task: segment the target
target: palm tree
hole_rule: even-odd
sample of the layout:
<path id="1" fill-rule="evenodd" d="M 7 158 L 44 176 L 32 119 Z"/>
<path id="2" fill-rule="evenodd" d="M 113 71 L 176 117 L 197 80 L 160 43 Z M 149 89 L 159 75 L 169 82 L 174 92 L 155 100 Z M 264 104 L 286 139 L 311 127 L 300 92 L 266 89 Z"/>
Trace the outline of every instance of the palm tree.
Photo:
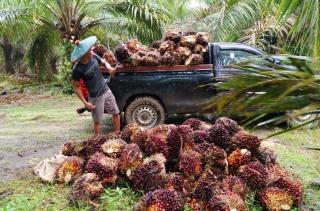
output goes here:
<path id="1" fill-rule="evenodd" d="M 22 1 L 15 0 L 8 2 L 3 2 L 5 1 L 0 2 L 0 36 L 1 34 L 0 41 L 0 46 L 2 53 L 4 57 L 5 71 L 8 74 L 15 74 L 15 63 L 14 58 L 22 53 L 21 48 L 17 47 L 21 38 L 23 37 L 27 30 L 27 26 L 24 23 L 26 17 L 28 13 L 26 8 L 23 7 L 24 2 Z M 20 6 L 17 5 L 19 1 Z"/>
<path id="2" fill-rule="evenodd" d="M 320 55 L 320 0 L 303 0 L 299 1 L 285 0 L 281 0 L 277 12 L 277 17 L 279 22 L 282 23 L 294 15 L 297 16 L 296 21 L 290 33 L 291 37 L 290 41 L 295 45 L 294 52 L 301 54 L 306 53 L 313 56 L 313 58 L 319 61 Z M 269 0 L 273 3 L 280 1 L 273 0 Z M 320 63 L 318 63 L 316 67 L 320 67 Z"/>

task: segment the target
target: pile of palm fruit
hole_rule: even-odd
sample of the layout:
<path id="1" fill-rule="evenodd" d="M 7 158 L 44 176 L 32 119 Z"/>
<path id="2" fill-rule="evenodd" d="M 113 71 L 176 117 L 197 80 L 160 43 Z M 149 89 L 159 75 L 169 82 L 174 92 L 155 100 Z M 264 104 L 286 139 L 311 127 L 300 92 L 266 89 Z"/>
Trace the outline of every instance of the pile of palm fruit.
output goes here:
<path id="1" fill-rule="evenodd" d="M 208 52 L 208 43 L 209 37 L 207 33 L 203 32 L 196 32 L 190 31 L 186 32 L 182 32 L 178 30 L 174 30 L 166 33 L 162 39 L 154 42 L 149 46 L 142 45 L 137 39 L 130 40 L 125 44 L 121 44 L 116 47 L 114 51 L 117 61 L 121 64 L 125 66 L 155 66 L 164 65 L 168 66 L 175 65 L 196 65 L 204 63 L 206 57 Z"/>
<path id="2" fill-rule="evenodd" d="M 106 187 L 128 183 L 134 191 L 142 191 L 144 194 L 133 208 L 133 210 L 142 211 L 152 210 L 163 211 L 179 211 L 188 207 L 192 210 L 203 210 L 226 211 L 235 210 L 239 211 L 248 210 L 245 204 L 245 199 L 254 193 L 262 206 L 268 210 L 289 210 L 294 206 L 298 207 L 302 204 L 303 196 L 303 185 L 285 170 L 277 164 L 275 155 L 270 149 L 260 146 L 261 139 L 245 131 L 234 121 L 225 117 L 220 117 L 213 125 L 194 118 L 189 119 L 180 125 L 160 125 L 154 128 L 146 130 L 135 124 L 130 124 L 124 127 L 121 134 L 111 134 L 88 139 L 80 143 L 66 142 L 61 153 L 69 157 L 58 169 L 56 175 L 56 181 L 65 184 L 72 183 L 70 199 L 74 203 L 99 201 L 99 196 Z"/>

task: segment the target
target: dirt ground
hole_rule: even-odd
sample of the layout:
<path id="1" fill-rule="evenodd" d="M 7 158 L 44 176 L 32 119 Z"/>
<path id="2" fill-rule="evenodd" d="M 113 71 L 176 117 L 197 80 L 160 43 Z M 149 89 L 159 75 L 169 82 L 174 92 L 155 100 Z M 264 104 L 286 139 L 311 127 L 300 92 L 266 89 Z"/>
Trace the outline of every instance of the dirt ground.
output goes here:
<path id="1" fill-rule="evenodd" d="M 8 105 L 0 105 L 0 182 L 8 180 L 17 177 L 27 177 L 32 176 L 31 168 L 40 161 L 58 153 L 63 143 L 70 139 L 80 140 L 90 135 L 91 131 L 91 114 L 87 112 L 79 116 L 75 110 L 81 105 L 80 101 L 75 97 L 53 97 L 43 96 L 38 98 L 27 98 L 24 100 L 19 99 L 19 101 Z M 105 126 L 103 131 L 107 132 L 110 128 Z M 108 125 L 108 117 L 106 117 L 106 125 Z"/>

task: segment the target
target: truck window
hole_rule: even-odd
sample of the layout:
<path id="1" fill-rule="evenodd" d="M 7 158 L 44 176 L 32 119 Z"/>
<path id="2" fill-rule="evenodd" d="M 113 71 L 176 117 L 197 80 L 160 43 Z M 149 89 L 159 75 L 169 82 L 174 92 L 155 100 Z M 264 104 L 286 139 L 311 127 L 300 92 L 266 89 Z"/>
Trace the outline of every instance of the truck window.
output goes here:
<path id="1" fill-rule="evenodd" d="M 241 61 L 249 59 L 252 57 L 256 56 L 256 54 L 247 51 L 241 50 L 221 50 L 222 66 L 224 66 L 241 62 Z"/>

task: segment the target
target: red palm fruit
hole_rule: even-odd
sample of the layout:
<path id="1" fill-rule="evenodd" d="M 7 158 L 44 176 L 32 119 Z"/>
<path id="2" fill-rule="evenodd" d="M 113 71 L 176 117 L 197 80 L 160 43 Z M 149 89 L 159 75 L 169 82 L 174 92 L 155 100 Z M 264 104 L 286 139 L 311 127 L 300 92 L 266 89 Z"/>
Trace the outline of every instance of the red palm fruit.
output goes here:
<path id="1" fill-rule="evenodd" d="M 206 208 L 205 207 L 203 202 L 198 200 L 194 198 L 188 198 L 186 204 L 189 209 L 193 211 L 202 211 Z"/>
<path id="2" fill-rule="evenodd" d="M 209 135 L 207 131 L 203 130 L 196 130 L 198 131 L 194 131 L 192 135 L 193 137 L 193 142 L 196 143 L 203 143 L 208 141 L 209 139 Z"/>
<path id="3" fill-rule="evenodd" d="M 237 194 L 232 192 L 223 192 L 225 193 L 218 194 L 210 199 L 211 200 L 207 203 L 206 210 L 209 211 L 229 211 L 233 210 L 242 211 L 247 211 L 244 200 Z"/>
<path id="4" fill-rule="evenodd" d="M 130 123 L 132 124 L 127 124 L 123 129 L 122 131 L 121 138 L 128 143 L 131 143 L 132 139 L 132 138 L 134 135 L 136 133 L 142 130 L 142 129 L 139 125 L 135 123 Z"/>
<path id="5" fill-rule="evenodd" d="M 200 54 L 192 54 L 190 57 L 185 60 L 185 65 L 198 65 L 203 63 L 204 61 L 203 56 Z"/>
<path id="6" fill-rule="evenodd" d="M 94 53 L 101 57 L 101 59 L 106 52 L 107 52 L 107 49 L 104 45 L 98 44 L 96 46 L 95 44 L 94 50 L 93 48 Z"/>
<path id="7" fill-rule="evenodd" d="M 106 155 L 109 157 L 115 158 L 119 158 L 122 151 L 125 147 L 127 143 L 121 139 L 112 139 L 105 142 L 105 143 L 101 145 L 101 151 Z"/>
<path id="8" fill-rule="evenodd" d="M 224 125 L 220 124 L 214 124 L 212 127 L 207 130 L 207 131 L 209 134 L 209 140 L 207 140 L 211 143 L 213 143 L 218 146 L 224 148 L 226 148 L 229 144 L 231 137 L 228 131 L 225 127 Z"/>
<path id="9" fill-rule="evenodd" d="M 276 163 L 276 159 L 277 157 L 274 152 L 270 149 L 265 147 L 261 147 L 260 145 L 260 147 L 252 151 L 253 157 L 255 159 L 259 161 L 263 164 L 267 165 L 268 164 L 274 164 Z"/>
<path id="10" fill-rule="evenodd" d="M 142 44 L 136 39 L 133 39 L 129 40 L 126 44 L 128 49 L 130 53 L 134 54 L 135 53 L 141 48 Z"/>
<path id="11" fill-rule="evenodd" d="M 171 129 L 167 136 L 167 143 L 169 154 L 169 159 L 170 161 L 174 160 L 178 160 L 179 155 L 180 151 L 182 148 L 183 141 L 181 137 L 179 132 L 179 128 L 178 127 Z"/>
<path id="12" fill-rule="evenodd" d="M 184 175 L 188 177 L 196 177 L 201 175 L 202 169 L 201 155 L 200 154 L 196 152 L 191 150 L 186 150 L 188 151 L 185 151 L 180 155 L 179 168 Z"/>
<path id="13" fill-rule="evenodd" d="M 241 131 L 232 136 L 232 137 L 229 144 L 229 148 L 230 150 L 234 150 L 238 148 L 243 149 L 253 150 L 257 149 L 260 145 L 262 140 L 256 136 L 252 135 L 249 134 L 243 131 Z"/>
<path id="14" fill-rule="evenodd" d="M 107 50 L 103 56 L 104 59 L 113 67 L 115 67 L 117 64 L 118 63 L 117 60 L 114 55 L 110 50 Z"/>
<path id="15" fill-rule="evenodd" d="M 217 119 L 215 123 L 217 124 L 221 124 L 226 128 L 230 135 L 230 136 L 234 136 L 233 135 L 241 130 L 241 128 L 236 121 L 233 120 L 229 118 L 225 117 L 221 117 Z"/>
<path id="16" fill-rule="evenodd" d="M 192 196 L 196 199 L 207 203 L 214 195 L 218 185 L 217 177 L 213 174 L 213 172 L 208 169 L 206 169 L 202 174 L 197 181 L 196 181 L 194 190 Z"/>
<path id="17" fill-rule="evenodd" d="M 178 30 L 176 30 L 172 31 L 166 32 L 164 39 L 167 40 L 173 41 L 175 43 L 179 43 L 181 39 L 182 35 L 182 32 Z"/>
<path id="18" fill-rule="evenodd" d="M 150 46 L 151 48 L 155 48 L 156 49 L 160 48 L 160 46 L 162 42 L 162 40 L 159 40 L 152 42 Z"/>
<path id="19" fill-rule="evenodd" d="M 166 189 L 157 189 L 142 196 L 139 202 L 135 205 L 133 210 L 136 211 L 182 211 L 183 209 L 183 200 L 181 196 L 178 192 L 165 190 Z"/>
<path id="20" fill-rule="evenodd" d="M 70 201 L 75 204 L 78 204 L 78 202 L 89 202 L 94 199 L 98 198 L 103 191 L 104 189 L 97 175 L 93 173 L 88 173 L 83 175 L 76 180 L 72 186 L 71 190 Z"/>
<path id="21" fill-rule="evenodd" d="M 76 146 L 76 144 L 72 141 L 70 141 L 66 143 L 63 146 L 62 150 L 62 154 L 66 156 L 71 156 L 76 155 L 76 150 L 75 152 Z"/>
<path id="22" fill-rule="evenodd" d="M 83 168 L 84 162 L 84 161 L 82 158 L 74 156 L 67 158 L 59 167 L 57 171 L 56 178 L 56 179 L 58 182 L 67 184 L 74 181 L 76 179 L 81 176 Z"/>
<path id="23" fill-rule="evenodd" d="M 130 178 L 129 179 L 131 180 L 132 188 L 136 191 L 140 191 L 144 190 L 145 191 L 156 188 L 159 186 L 164 185 L 164 183 L 165 175 L 161 174 L 163 172 L 163 168 L 161 164 L 155 161 L 152 161 L 152 162 L 145 164 L 140 165 L 137 169 L 134 170 Z"/>
<path id="24" fill-rule="evenodd" d="M 126 144 L 120 155 L 119 162 L 119 168 L 122 173 L 124 173 L 130 178 L 132 171 L 136 169 L 141 164 L 143 160 L 143 156 L 141 151 L 138 145 L 134 143 Z"/>
<path id="25" fill-rule="evenodd" d="M 298 206 L 302 204 L 303 200 L 303 187 L 301 182 L 292 178 L 288 177 L 281 177 L 274 183 L 274 187 L 275 186 L 286 191 L 287 192 L 293 197 L 293 200 L 294 204 Z"/>
<path id="26" fill-rule="evenodd" d="M 150 134 L 148 139 L 145 144 L 145 153 L 150 156 L 151 155 L 158 153 L 162 153 L 165 157 L 168 157 L 169 155 L 169 149 L 167 143 L 166 136 L 162 134 L 159 134 L 153 133 L 151 134 Z"/>
<path id="27" fill-rule="evenodd" d="M 221 169 L 223 173 L 228 174 L 228 170 L 227 153 L 221 148 L 212 144 L 207 149 L 203 155 L 203 163 L 206 165 L 216 169 Z"/>
<path id="28" fill-rule="evenodd" d="M 208 33 L 204 32 L 199 32 L 197 33 L 196 34 L 196 41 L 198 44 L 207 45 L 208 45 L 209 37 Z"/>
<path id="29" fill-rule="evenodd" d="M 76 151 L 77 151 L 77 155 L 81 157 L 87 158 L 97 152 L 101 149 L 101 145 L 107 141 L 106 137 L 102 136 L 95 136 L 97 137 L 90 138 L 80 144 Z"/>
<path id="30" fill-rule="evenodd" d="M 194 147 L 194 150 L 202 155 L 204 155 L 207 150 L 213 145 L 215 145 L 210 143 L 204 142 L 202 143 L 196 143 Z"/>
<path id="31" fill-rule="evenodd" d="M 132 143 L 136 143 L 142 151 L 145 151 L 145 144 L 149 136 L 149 131 L 147 130 L 141 130 L 137 132 L 132 136 Z"/>
<path id="32" fill-rule="evenodd" d="M 162 153 L 157 153 L 150 156 L 151 157 L 146 157 L 143 161 L 144 166 L 145 165 L 152 162 L 156 162 L 160 165 L 162 170 L 161 169 L 160 174 L 164 174 L 166 173 L 166 169 L 165 165 L 167 160 L 166 159 Z"/>
<path id="33" fill-rule="evenodd" d="M 95 153 L 95 154 L 91 156 L 86 165 L 86 171 L 90 173 L 94 173 L 102 180 L 103 180 L 104 185 L 108 185 L 109 183 L 107 182 L 114 182 L 116 178 L 117 171 L 118 165 L 118 160 L 113 158 L 110 158 L 101 153 Z"/>
<path id="34" fill-rule="evenodd" d="M 244 180 L 241 179 L 241 178 L 234 176 L 228 176 L 224 178 L 222 182 L 222 188 L 227 191 L 230 191 L 236 193 L 244 199 L 250 192 L 250 191 Z"/>
<path id="35" fill-rule="evenodd" d="M 238 170 L 240 174 L 240 175 L 247 183 L 252 189 L 258 189 L 266 186 L 267 185 L 268 177 L 268 173 L 266 169 L 260 162 L 256 161 L 252 162 L 240 167 Z"/>
<path id="36" fill-rule="evenodd" d="M 269 187 L 269 188 L 262 189 L 258 194 L 259 201 L 260 201 L 264 208 L 271 211 L 276 210 L 290 210 L 292 206 L 293 202 L 293 200 L 291 196 L 285 191 L 281 189 L 273 187 Z"/>
<path id="37" fill-rule="evenodd" d="M 190 118 L 188 119 L 181 124 L 184 125 L 189 125 L 194 131 L 199 130 L 204 130 L 209 129 L 212 125 L 209 124 L 205 122 L 195 118 Z"/>
<path id="38" fill-rule="evenodd" d="M 251 160 L 251 152 L 249 150 L 245 149 L 237 149 L 231 153 L 228 157 L 228 164 L 230 168 L 236 169 L 242 165 L 249 163 Z"/>
<path id="39" fill-rule="evenodd" d="M 174 173 L 170 173 L 166 176 L 166 180 L 165 183 L 164 188 L 171 191 L 177 191 L 182 193 L 183 191 L 183 185 L 184 183 L 182 174 L 175 172 Z"/>
<path id="40" fill-rule="evenodd" d="M 116 47 L 114 50 L 115 56 L 118 62 L 122 64 L 123 64 L 130 59 L 131 54 L 128 49 L 126 45 L 122 44 L 121 44 L 117 46 Z"/>
<path id="41" fill-rule="evenodd" d="M 175 63 L 174 56 L 173 58 L 173 53 L 169 51 L 165 52 L 161 57 L 161 65 L 170 66 L 174 65 Z"/>

